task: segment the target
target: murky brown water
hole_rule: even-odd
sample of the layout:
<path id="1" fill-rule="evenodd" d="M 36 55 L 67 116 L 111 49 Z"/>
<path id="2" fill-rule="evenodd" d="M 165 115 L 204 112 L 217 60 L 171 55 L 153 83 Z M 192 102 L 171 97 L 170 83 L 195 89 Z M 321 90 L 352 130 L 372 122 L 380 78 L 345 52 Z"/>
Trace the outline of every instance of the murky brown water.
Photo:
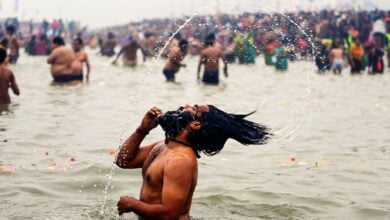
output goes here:
<path id="1" fill-rule="evenodd" d="M 187 68 L 181 70 L 176 77 L 178 84 L 166 83 L 161 72 L 164 60 L 150 60 L 134 69 L 110 65 L 109 59 L 95 55 L 96 51 L 88 51 L 92 64 L 91 83 L 71 86 L 52 86 L 46 58 L 22 56 L 16 66 L 10 66 L 15 73 L 21 90 L 21 97 L 12 96 L 13 103 L 0 116 L 0 219 L 116 219 L 116 203 L 121 195 L 138 196 L 141 180 L 140 171 L 123 170 L 112 165 L 115 157 L 108 152 L 117 149 L 119 145 L 138 125 L 144 113 L 152 106 L 158 106 L 165 110 L 175 109 L 182 104 L 212 104 L 230 112 L 245 113 L 258 109 L 249 119 L 264 123 L 272 128 L 275 135 L 269 144 L 261 146 L 243 146 L 233 141 L 228 141 L 223 152 L 213 157 L 202 156 L 199 162 L 199 180 L 190 214 L 196 219 L 390 219 L 390 78 L 389 69 L 384 75 L 374 76 L 364 75 L 352 76 L 345 70 L 342 76 L 316 74 L 314 63 L 306 61 L 291 62 L 288 72 L 280 73 L 265 65 L 261 56 L 253 66 L 231 65 L 229 78 L 223 78 L 220 86 L 205 86 L 196 82 L 197 57 L 186 57 Z M 144 143 L 155 141 L 163 137 L 161 129 L 157 128 L 147 138 Z M 135 215 L 127 214 L 122 219 L 135 219 Z"/>

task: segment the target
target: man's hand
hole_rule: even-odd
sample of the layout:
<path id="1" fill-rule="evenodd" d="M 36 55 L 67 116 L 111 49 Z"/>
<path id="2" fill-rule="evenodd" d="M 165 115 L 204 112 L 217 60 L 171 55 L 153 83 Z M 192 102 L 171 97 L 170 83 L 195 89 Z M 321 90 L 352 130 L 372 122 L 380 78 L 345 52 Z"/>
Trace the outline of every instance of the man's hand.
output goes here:
<path id="1" fill-rule="evenodd" d="M 121 215 L 124 213 L 129 212 L 131 212 L 131 205 L 134 200 L 134 198 L 126 196 L 121 196 L 119 202 L 118 200 L 117 206 L 118 214 Z"/>
<path id="2" fill-rule="evenodd" d="M 163 114 L 162 110 L 156 107 L 152 107 L 145 115 L 141 123 L 141 125 L 140 127 L 142 130 L 149 131 L 154 128 L 158 125 L 158 118 Z"/>

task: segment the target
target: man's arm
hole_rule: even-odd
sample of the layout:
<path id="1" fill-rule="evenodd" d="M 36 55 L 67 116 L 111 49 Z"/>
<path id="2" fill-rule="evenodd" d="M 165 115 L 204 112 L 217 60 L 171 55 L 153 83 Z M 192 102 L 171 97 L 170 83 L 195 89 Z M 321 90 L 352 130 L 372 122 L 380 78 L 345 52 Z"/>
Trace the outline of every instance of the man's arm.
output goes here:
<path id="1" fill-rule="evenodd" d="M 87 54 L 84 52 L 85 56 L 86 70 L 87 68 L 86 78 L 87 82 L 89 81 L 90 69 L 91 71 L 89 59 Z"/>
<path id="2" fill-rule="evenodd" d="M 144 63 L 146 60 L 146 49 L 144 48 L 139 44 L 137 44 L 138 49 L 140 49 L 142 54 L 143 60 Z"/>
<path id="3" fill-rule="evenodd" d="M 12 89 L 12 91 L 13 91 L 15 95 L 19 95 L 20 93 L 19 89 L 17 84 L 13 73 L 11 71 L 10 80 L 10 85 Z"/>
<path id="4" fill-rule="evenodd" d="M 181 64 L 182 56 L 181 58 L 181 53 L 178 51 L 172 51 L 174 52 L 170 53 L 169 58 L 171 62 L 174 66 L 176 66 L 180 68 L 180 67 L 184 67 L 186 66 L 185 64 Z"/>
<path id="5" fill-rule="evenodd" d="M 57 54 L 56 50 L 54 49 L 48 58 L 47 61 L 48 64 L 54 64 L 56 60 L 58 55 Z"/>
<path id="6" fill-rule="evenodd" d="M 355 50 L 354 45 L 352 45 L 349 51 L 348 55 L 348 59 L 352 67 L 356 66 L 355 65 L 352 54 L 353 51 Z"/>
<path id="7" fill-rule="evenodd" d="M 228 77 L 227 67 L 227 63 L 228 63 L 226 59 L 225 54 L 222 52 L 220 52 L 220 57 L 222 60 L 224 65 L 223 70 L 225 77 Z"/>
<path id="8" fill-rule="evenodd" d="M 141 168 L 146 158 L 150 152 L 157 143 L 146 146 L 140 148 L 141 143 L 145 137 L 149 132 L 149 131 L 157 126 L 157 120 L 158 116 L 162 114 L 161 110 L 155 107 L 153 107 L 146 113 L 140 125 L 132 135 L 124 142 L 119 151 L 116 159 L 116 163 L 119 167 L 124 168 Z"/>
<path id="9" fill-rule="evenodd" d="M 186 207 L 191 201 L 187 201 L 192 197 L 189 196 L 193 193 L 194 187 L 194 177 L 197 171 L 197 163 L 196 158 L 191 158 L 185 155 L 182 155 L 171 158 L 164 169 L 164 174 L 162 196 L 162 204 L 149 204 L 131 197 L 122 196 L 118 204 L 118 210 L 119 214 L 131 211 L 143 217 L 157 219 L 176 219 L 187 212 Z"/>
<path id="10" fill-rule="evenodd" d="M 329 59 L 331 67 L 333 65 L 334 57 L 334 52 L 332 48 L 329 54 Z"/>
<path id="11" fill-rule="evenodd" d="M 200 57 L 197 70 L 197 80 L 200 80 L 200 77 L 201 67 L 204 62 L 205 59 L 202 53 L 200 56 Z"/>
<path id="12" fill-rule="evenodd" d="M 227 62 L 225 54 L 221 51 L 220 53 L 219 51 L 219 56 L 222 60 L 223 64 L 223 74 L 226 76 L 224 77 L 228 77 L 227 68 Z"/>
<path id="13" fill-rule="evenodd" d="M 125 49 L 128 45 L 124 45 L 126 46 L 122 47 L 116 57 L 112 63 L 112 64 L 116 64 L 116 63 L 118 59 L 124 51 Z"/>

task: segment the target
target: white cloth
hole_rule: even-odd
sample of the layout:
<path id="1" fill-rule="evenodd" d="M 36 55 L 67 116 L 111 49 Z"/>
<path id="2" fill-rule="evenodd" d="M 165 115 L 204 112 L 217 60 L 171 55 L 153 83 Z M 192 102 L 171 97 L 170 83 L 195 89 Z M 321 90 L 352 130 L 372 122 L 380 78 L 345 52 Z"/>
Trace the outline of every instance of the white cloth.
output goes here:
<path id="1" fill-rule="evenodd" d="M 373 25 L 373 30 L 372 28 L 373 33 L 381 33 L 386 34 L 386 30 L 385 23 L 384 24 L 383 20 L 379 19 L 375 21 Z"/>

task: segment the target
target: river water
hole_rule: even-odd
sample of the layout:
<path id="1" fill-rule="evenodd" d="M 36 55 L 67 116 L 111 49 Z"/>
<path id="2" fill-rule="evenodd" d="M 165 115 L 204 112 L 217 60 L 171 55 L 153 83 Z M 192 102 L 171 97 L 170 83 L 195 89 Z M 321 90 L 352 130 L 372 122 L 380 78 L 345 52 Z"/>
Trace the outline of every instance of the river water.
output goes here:
<path id="1" fill-rule="evenodd" d="M 383 75 L 350 75 L 346 69 L 341 76 L 330 74 L 316 74 L 314 62 L 308 61 L 298 61 L 290 63 L 288 72 L 276 72 L 273 67 L 265 66 L 263 57 L 258 57 L 254 65 L 229 65 L 229 78 L 221 77 L 220 86 L 202 85 L 195 80 L 198 57 L 187 56 L 184 61 L 187 65 L 176 76 L 176 84 L 166 83 L 162 71 L 165 60 L 148 60 L 135 68 L 110 65 L 110 59 L 96 55 L 97 51 L 87 50 L 92 64 L 91 83 L 72 85 L 51 85 L 51 78 L 45 57 L 21 56 L 17 65 L 9 66 L 14 72 L 21 91 L 19 98 L 11 94 L 12 104 L 0 111 L 0 219 L 117 219 L 116 204 L 120 196 L 125 195 L 138 197 L 141 183 L 140 170 L 124 170 L 112 165 L 119 144 L 134 131 L 146 111 L 154 105 L 166 110 L 171 110 L 185 104 L 212 104 L 226 111 L 234 113 L 246 113 L 257 110 L 249 119 L 270 126 L 274 135 L 268 144 L 257 146 L 244 146 L 232 140 L 227 142 L 222 152 L 212 157 L 204 156 L 199 160 L 199 178 L 190 215 L 195 219 L 390 219 L 390 76 L 388 68 Z M 164 136 L 159 126 L 144 140 L 144 144 L 159 140 Z M 121 219 L 136 219 L 135 214 L 125 214 Z"/>

